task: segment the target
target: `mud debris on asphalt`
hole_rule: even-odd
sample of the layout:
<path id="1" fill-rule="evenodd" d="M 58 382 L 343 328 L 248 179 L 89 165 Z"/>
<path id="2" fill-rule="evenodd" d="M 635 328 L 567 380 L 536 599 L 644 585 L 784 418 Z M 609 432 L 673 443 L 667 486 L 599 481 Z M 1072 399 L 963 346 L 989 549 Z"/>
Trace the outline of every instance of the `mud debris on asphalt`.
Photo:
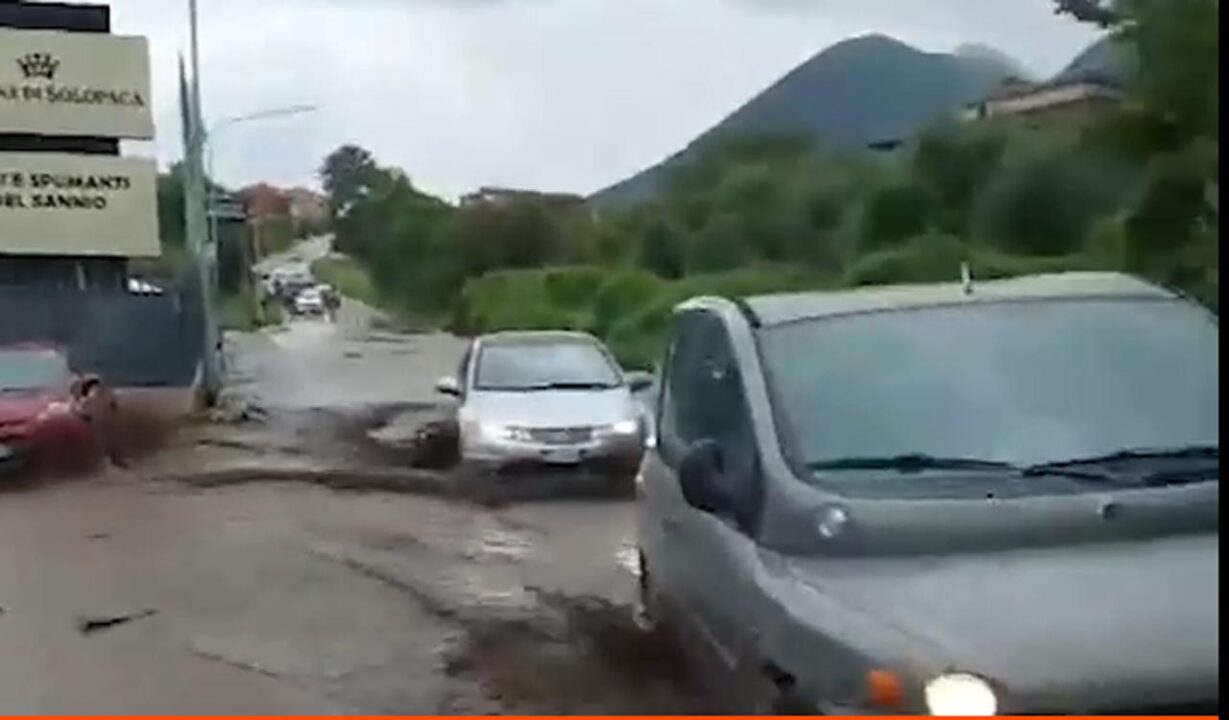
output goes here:
<path id="1" fill-rule="evenodd" d="M 447 591 L 378 562 L 362 559 L 334 548 L 316 547 L 313 552 L 406 594 L 410 600 L 435 617 L 458 627 L 443 646 L 436 649 L 441 671 L 447 676 L 475 681 L 488 699 L 499 704 L 504 712 L 536 714 L 704 714 L 716 711 L 695 692 L 676 644 L 671 638 L 638 625 L 633 608 L 591 595 L 575 597 L 541 589 L 523 588 L 502 602 L 488 591 L 479 593 L 469 602 L 447 597 Z"/>
<path id="2" fill-rule="evenodd" d="M 267 410 L 248 404 L 239 415 L 227 411 L 224 419 L 198 425 L 181 444 L 195 454 L 189 457 L 171 455 L 173 468 L 159 476 L 195 487 L 219 487 L 264 482 L 299 482 L 319 485 L 341 491 L 371 491 L 424 494 L 495 507 L 511 503 L 570 499 L 619 500 L 631 498 L 635 492 L 630 478 L 569 468 L 528 466 L 509 468 L 498 473 L 478 472 L 461 465 L 457 450 L 456 426 L 442 406 L 428 403 L 399 403 L 344 409 Z M 221 454 L 210 462 L 210 450 Z"/>
<path id="3" fill-rule="evenodd" d="M 157 610 L 151 609 L 146 609 L 139 612 L 118 615 L 87 617 L 78 618 L 77 629 L 81 635 L 89 635 L 108 630 L 142 619 L 157 615 Z"/>
<path id="4" fill-rule="evenodd" d="M 538 714 L 703 714 L 714 710 L 691 691 L 684 663 L 671 639 L 637 628 L 628 609 L 599 598 L 573 598 L 541 596 L 537 613 L 527 618 L 469 623 L 455 645 L 444 651 L 445 673 L 475 678 L 492 699 L 498 701 L 508 712 Z"/>

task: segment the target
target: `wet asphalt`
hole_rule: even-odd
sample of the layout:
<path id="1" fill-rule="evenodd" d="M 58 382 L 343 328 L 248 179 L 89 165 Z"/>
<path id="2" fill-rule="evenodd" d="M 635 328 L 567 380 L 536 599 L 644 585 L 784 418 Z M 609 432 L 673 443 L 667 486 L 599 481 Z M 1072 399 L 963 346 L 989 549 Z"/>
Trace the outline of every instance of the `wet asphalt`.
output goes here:
<path id="1" fill-rule="evenodd" d="M 442 411 L 433 382 L 456 367 L 464 342 L 444 334 L 405 335 L 387 330 L 373 310 L 348 301 L 335 321 L 302 318 L 277 329 L 227 337 L 227 411 L 183 431 L 181 439 L 130 470 L 110 469 L 94 477 L 0 494 L 0 709 L 16 714 L 105 713 L 245 714 L 364 713 L 676 713 L 708 710 L 686 682 L 672 647 L 638 630 L 632 621 L 635 586 L 634 512 L 630 500 L 552 498 L 547 502 L 474 503 L 410 489 L 397 492 L 297 481 L 315 468 L 399 471 L 396 448 Z M 221 466 L 243 468 L 243 483 L 193 484 L 191 476 Z M 300 249 L 299 262 L 323 251 L 320 244 Z"/>

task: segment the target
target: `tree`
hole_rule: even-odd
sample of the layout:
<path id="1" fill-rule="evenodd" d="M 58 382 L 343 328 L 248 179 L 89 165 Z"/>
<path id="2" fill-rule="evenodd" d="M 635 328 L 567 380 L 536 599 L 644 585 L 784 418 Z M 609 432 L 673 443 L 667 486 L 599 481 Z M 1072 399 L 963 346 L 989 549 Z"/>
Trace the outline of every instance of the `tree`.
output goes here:
<path id="1" fill-rule="evenodd" d="M 765 162 L 745 162 L 730 167 L 714 194 L 714 207 L 720 211 L 710 217 L 699 233 L 718 232 L 732 236 L 721 240 L 722 244 L 731 243 L 743 244 L 748 247 L 740 255 L 776 260 L 782 260 L 791 235 L 798 229 L 791 219 L 802 210 L 791 206 L 790 187 L 795 177 L 788 169 Z M 729 248 L 722 253 L 730 255 Z"/>
<path id="2" fill-rule="evenodd" d="M 907 239 L 925 233 L 931 204 L 924 190 L 908 182 L 891 185 L 874 192 L 867 200 L 863 212 L 860 230 L 861 246 L 863 250 L 875 250 L 899 244 Z"/>
<path id="3" fill-rule="evenodd" d="M 1141 199 L 1125 218 L 1124 229 L 1125 258 L 1128 269 L 1196 292 L 1205 297 L 1211 294 L 1206 284 L 1209 273 L 1216 274 L 1218 259 L 1218 221 L 1215 203 L 1207 196 L 1205 158 L 1193 150 L 1185 153 L 1160 155 L 1151 162 Z"/>
<path id="4" fill-rule="evenodd" d="M 707 273 L 724 271 L 739 268 L 754 259 L 749 246 L 744 242 L 740 228 L 740 220 L 734 213 L 722 212 L 713 216 L 705 227 L 697 234 L 689 255 L 687 265 L 688 271 L 692 273 Z"/>
<path id="5" fill-rule="evenodd" d="M 182 162 L 176 162 L 171 165 L 167 172 L 158 174 L 156 186 L 157 209 L 161 242 L 164 246 L 182 248 L 185 244 L 186 231 L 185 227 L 184 170 Z"/>
<path id="6" fill-rule="evenodd" d="M 1116 37 L 1135 54 L 1137 61 L 1130 89 L 1131 100 L 1107 128 L 1106 137 L 1147 169 L 1138 203 L 1126 211 L 1120 225 L 1121 244 L 1128 269 L 1183 288 L 1217 307 L 1219 231 L 1218 222 L 1219 154 L 1219 0 L 1104 0 L 1093 4 L 1113 11 L 1105 16 Z M 1096 14 L 1071 12 L 1077 17 L 1097 21 Z M 1059 9 L 1087 4 L 1060 1 Z"/>
<path id="7" fill-rule="evenodd" d="M 370 152 L 358 146 L 345 145 L 332 152 L 325 159 L 319 172 L 328 198 L 331 222 L 335 235 L 335 245 L 340 251 L 365 259 L 370 259 L 377 245 L 386 240 L 394 215 L 392 209 L 396 204 L 395 198 L 413 191 L 408 179 L 399 170 L 383 168 L 376 164 Z"/>
<path id="8" fill-rule="evenodd" d="M 1219 0 L 1121 0 L 1125 20 L 1119 28 L 1119 34 L 1134 46 L 1139 62 L 1135 89 L 1147 111 L 1163 123 L 1172 126 L 1178 138 L 1218 135 L 1219 100 Z"/>
<path id="9" fill-rule="evenodd" d="M 1029 151 L 1026 156 L 1012 161 L 992 180 L 980 198 L 976 209 L 975 234 L 1007 252 L 1028 255 L 1066 255 L 1082 250 L 1097 220 L 1115 211 L 1121 200 L 1124 185 L 1112 169 L 1102 166 L 1097 157 L 1086 155 L 1064 144 Z"/>
<path id="10" fill-rule="evenodd" d="M 1056 0 L 1056 13 L 1070 15 L 1081 21 L 1095 24 L 1103 28 L 1108 28 L 1119 22 L 1119 14 L 1116 7 L 1116 0 Z"/>
<path id="11" fill-rule="evenodd" d="M 682 277 L 686 267 L 686 244 L 683 234 L 671 223 L 660 216 L 652 220 L 642 232 L 640 246 L 640 265 L 662 278 L 671 279 Z"/>
<path id="12" fill-rule="evenodd" d="M 324 189 L 331 202 L 331 206 L 335 213 L 343 207 L 345 203 L 360 199 L 376 174 L 379 170 L 371 153 L 365 149 L 354 145 L 343 145 L 335 150 L 326 157 L 319 171 Z"/>
<path id="13" fill-rule="evenodd" d="M 1169 127 L 1170 133 L 1160 133 L 1155 126 L 1150 129 L 1155 136 L 1177 140 L 1218 132 L 1219 104 L 1219 0 L 1056 0 L 1057 11 L 1111 30 L 1115 37 L 1136 55 L 1135 71 L 1131 89 L 1138 102 L 1135 111 L 1142 112 L 1151 123 Z M 1160 149 L 1176 149 L 1171 145 Z"/>
<path id="14" fill-rule="evenodd" d="M 973 205 L 978 194 L 998 169 L 1007 145 L 1007 135 L 1003 129 L 994 125 L 981 124 L 971 127 L 952 124 L 941 124 L 921 134 L 910 160 L 910 170 L 916 183 L 927 190 L 932 197 L 934 226 L 939 230 L 959 236 L 967 235 Z"/>

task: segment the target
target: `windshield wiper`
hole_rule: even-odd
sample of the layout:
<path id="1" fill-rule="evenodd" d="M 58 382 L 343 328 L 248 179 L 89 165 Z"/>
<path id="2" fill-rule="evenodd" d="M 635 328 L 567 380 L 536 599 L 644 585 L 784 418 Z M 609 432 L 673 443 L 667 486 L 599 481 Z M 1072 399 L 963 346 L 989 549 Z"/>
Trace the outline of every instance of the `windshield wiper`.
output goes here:
<path id="1" fill-rule="evenodd" d="M 898 470 L 902 472 L 918 472 L 928 470 L 962 470 L 1017 471 L 1016 466 L 1006 462 L 968 458 L 937 457 L 924 454 L 902 454 L 902 455 L 882 457 L 854 457 L 808 463 L 807 467 L 812 470 Z"/>
<path id="2" fill-rule="evenodd" d="M 905 454 L 897 456 L 854 458 L 846 458 L 807 464 L 810 470 L 895 470 L 905 473 L 921 472 L 929 470 L 937 470 L 1006 472 L 1025 477 L 1036 477 L 1046 475 L 1056 475 L 1079 480 L 1099 482 L 1113 482 L 1117 479 L 1109 473 L 1097 470 L 1070 469 L 1063 467 L 1052 467 L 1023 468 L 1007 462 L 970 458 L 937 457 L 924 454 Z"/>

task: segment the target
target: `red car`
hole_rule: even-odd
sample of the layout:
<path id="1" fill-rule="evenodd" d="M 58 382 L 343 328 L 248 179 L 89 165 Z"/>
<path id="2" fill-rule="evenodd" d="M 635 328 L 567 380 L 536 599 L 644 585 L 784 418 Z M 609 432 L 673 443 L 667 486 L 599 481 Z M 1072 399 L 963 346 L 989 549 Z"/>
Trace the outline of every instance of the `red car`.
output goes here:
<path id="1" fill-rule="evenodd" d="M 113 394 L 96 376 L 74 374 L 64 353 L 53 347 L 38 345 L 0 346 L 0 471 L 28 466 L 37 471 L 76 472 L 92 469 L 113 449 L 111 441 L 117 407 Z"/>

